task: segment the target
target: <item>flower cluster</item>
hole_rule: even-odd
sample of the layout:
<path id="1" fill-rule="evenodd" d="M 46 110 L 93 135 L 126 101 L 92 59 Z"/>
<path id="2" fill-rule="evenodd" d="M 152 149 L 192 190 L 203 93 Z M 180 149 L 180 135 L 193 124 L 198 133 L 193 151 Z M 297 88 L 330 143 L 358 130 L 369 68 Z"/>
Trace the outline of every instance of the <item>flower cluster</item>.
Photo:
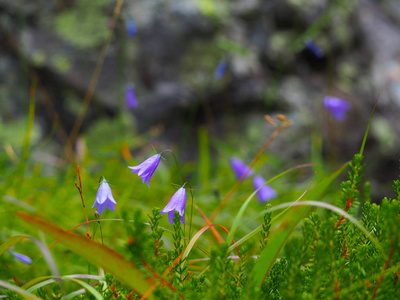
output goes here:
<path id="1" fill-rule="evenodd" d="M 277 192 L 272 188 L 268 185 L 265 185 L 266 182 L 262 176 L 256 175 L 253 179 L 253 187 L 257 192 L 257 196 L 260 202 L 267 202 L 272 199 L 277 197 Z M 234 157 L 230 161 L 233 170 L 237 178 L 240 179 L 244 176 L 244 179 L 250 177 L 254 175 L 254 171 L 238 158 Z"/>

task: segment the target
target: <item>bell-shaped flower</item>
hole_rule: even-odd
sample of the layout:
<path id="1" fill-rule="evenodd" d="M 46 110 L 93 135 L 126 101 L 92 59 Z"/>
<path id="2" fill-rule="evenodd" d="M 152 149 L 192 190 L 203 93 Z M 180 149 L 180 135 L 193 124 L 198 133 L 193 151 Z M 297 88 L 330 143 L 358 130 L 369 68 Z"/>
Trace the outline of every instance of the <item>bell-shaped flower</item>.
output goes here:
<path id="1" fill-rule="evenodd" d="M 134 37 L 136 34 L 136 28 L 135 23 L 132 17 L 130 15 L 126 21 L 126 24 L 127 32 L 130 37 Z"/>
<path id="2" fill-rule="evenodd" d="M 97 207 L 97 211 L 98 211 L 100 215 L 105 209 L 107 207 L 112 211 L 114 211 L 115 204 L 117 204 L 113 197 L 110 186 L 107 182 L 104 177 L 102 177 L 99 188 L 97 192 L 96 198 L 94 203 L 92 207 L 92 210 L 96 205 Z"/>
<path id="3" fill-rule="evenodd" d="M 318 58 L 322 58 L 324 56 L 324 52 L 312 41 L 310 40 L 306 40 L 305 42 L 306 48 L 310 51 Z"/>
<path id="4" fill-rule="evenodd" d="M 222 60 L 221 60 L 218 65 L 216 70 L 214 74 L 214 78 L 217 80 L 221 79 L 225 72 L 227 65 L 226 61 Z"/>
<path id="5" fill-rule="evenodd" d="M 253 182 L 253 186 L 255 190 L 258 190 L 256 194 L 260 202 L 267 202 L 272 199 L 277 197 L 277 192 L 272 188 L 268 185 L 264 185 L 266 182 L 264 178 L 258 175 L 254 177 Z"/>
<path id="6" fill-rule="evenodd" d="M 324 107 L 329 111 L 336 120 L 340 121 L 344 121 L 346 117 L 346 111 L 350 109 L 351 105 L 351 104 L 346 101 L 336 97 L 330 96 L 326 96 L 323 100 Z"/>
<path id="7" fill-rule="evenodd" d="M 142 178 L 143 183 L 147 182 L 149 187 L 149 184 L 151 177 L 155 171 L 161 159 L 161 154 L 157 154 L 152 156 L 137 166 L 129 167 L 132 171 L 133 173 L 137 173 L 139 177 L 143 177 Z"/>
<path id="8" fill-rule="evenodd" d="M 245 174 L 246 174 L 245 178 L 249 177 L 253 175 L 253 170 L 248 167 L 245 163 L 238 158 L 236 157 L 234 157 L 230 159 L 230 163 L 233 170 L 237 178 L 239 179 Z"/>
<path id="9" fill-rule="evenodd" d="M 25 255 L 21 254 L 17 252 L 12 251 L 11 253 L 12 253 L 15 258 L 22 262 L 26 264 L 30 264 L 32 263 L 32 259 L 29 257 Z"/>
<path id="10" fill-rule="evenodd" d="M 137 106 L 138 105 L 133 86 L 129 85 L 126 88 L 126 106 L 131 109 L 135 109 Z"/>
<path id="11" fill-rule="evenodd" d="M 184 215 L 186 203 L 186 188 L 182 187 L 178 189 L 178 190 L 171 198 L 170 200 L 164 209 L 160 211 L 160 214 L 168 213 L 168 217 L 170 224 L 173 224 L 174 220 L 174 211 L 178 211 L 181 218 L 180 218 L 182 223 L 186 225 L 184 218 Z"/>

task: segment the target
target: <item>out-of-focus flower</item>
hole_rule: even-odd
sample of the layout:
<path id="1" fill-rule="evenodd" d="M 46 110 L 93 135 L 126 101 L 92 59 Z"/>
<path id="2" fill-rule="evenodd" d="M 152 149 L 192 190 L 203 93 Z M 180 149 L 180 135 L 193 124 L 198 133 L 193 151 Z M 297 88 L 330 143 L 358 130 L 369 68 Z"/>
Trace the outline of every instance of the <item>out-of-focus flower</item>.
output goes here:
<path id="1" fill-rule="evenodd" d="M 322 50 L 312 41 L 310 40 L 306 40 L 305 42 L 306 48 L 312 52 L 316 57 L 321 58 L 325 55 L 324 54 Z"/>
<path id="2" fill-rule="evenodd" d="M 115 204 L 117 204 L 113 197 L 110 186 L 103 176 L 101 180 L 99 188 L 97 192 L 96 198 L 94 203 L 92 207 L 92 210 L 96 205 L 97 207 L 97 211 L 98 211 L 100 215 L 105 209 L 107 207 L 112 211 L 114 211 Z"/>
<path id="3" fill-rule="evenodd" d="M 351 104 L 346 101 L 336 97 L 330 96 L 326 96 L 323 100 L 324 107 L 331 113 L 336 120 L 341 121 L 345 120 L 347 110 L 349 110 L 351 106 Z"/>
<path id="4" fill-rule="evenodd" d="M 249 177 L 253 175 L 253 170 L 248 167 L 245 163 L 238 158 L 234 157 L 230 159 L 230 162 L 231 166 L 237 178 L 240 179 L 246 172 L 247 171 L 246 177 L 245 178 Z"/>
<path id="5" fill-rule="evenodd" d="M 253 186 L 255 190 L 258 190 L 257 194 L 256 194 L 260 202 L 267 202 L 272 199 L 277 197 L 277 192 L 272 188 L 268 185 L 264 185 L 266 182 L 263 177 L 262 177 L 258 175 L 254 177 L 253 182 Z"/>
<path id="6" fill-rule="evenodd" d="M 168 217 L 170 224 L 173 224 L 174 214 L 174 210 L 178 211 L 181 218 L 180 218 L 182 223 L 186 225 L 184 218 L 184 212 L 186 204 L 186 188 L 182 187 L 178 189 L 178 190 L 171 198 L 170 200 L 164 209 L 160 211 L 160 214 L 168 213 Z"/>
<path id="7" fill-rule="evenodd" d="M 126 88 L 126 103 L 127 107 L 133 109 L 137 107 L 137 100 L 135 94 L 135 92 L 133 86 L 128 85 Z"/>
<path id="8" fill-rule="evenodd" d="M 156 169 L 161 159 L 161 154 L 157 154 L 152 156 L 137 166 L 129 167 L 131 169 L 133 173 L 137 173 L 139 177 L 143 177 L 142 178 L 143 183 L 147 182 L 149 187 L 149 184 L 151 177 Z"/>
<path id="9" fill-rule="evenodd" d="M 134 37 L 135 36 L 137 31 L 136 32 L 136 27 L 133 19 L 131 16 L 127 18 L 126 24 L 127 32 L 130 37 Z"/>
<path id="10" fill-rule="evenodd" d="M 214 78 L 217 80 L 221 79 L 226 69 L 227 65 L 226 61 L 222 60 L 221 60 L 218 65 L 216 70 L 214 74 Z"/>
<path id="11" fill-rule="evenodd" d="M 21 254 L 17 252 L 12 251 L 11 253 L 12 253 L 15 258 L 22 262 L 26 264 L 30 264 L 32 263 L 32 259 L 29 257 L 25 255 Z"/>

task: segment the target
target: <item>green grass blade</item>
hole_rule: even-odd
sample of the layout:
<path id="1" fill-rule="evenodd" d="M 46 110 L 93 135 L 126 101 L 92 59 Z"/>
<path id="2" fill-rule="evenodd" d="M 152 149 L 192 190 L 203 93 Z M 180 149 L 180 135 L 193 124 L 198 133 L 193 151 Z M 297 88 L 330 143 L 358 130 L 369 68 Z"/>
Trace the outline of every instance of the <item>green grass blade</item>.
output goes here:
<path id="1" fill-rule="evenodd" d="M 88 291 L 98 300 L 104 300 L 103 296 L 95 289 L 92 286 L 85 282 L 84 281 L 73 278 L 64 278 L 72 281 L 80 285 Z"/>
<path id="2" fill-rule="evenodd" d="M 297 226 L 310 211 L 310 207 L 303 207 L 301 208 L 293 208 L 289 213 L 291 217 L 286 221 L 280 224 L 280 226 L 271 233 L 268 239 L 268 245 L 264 248 L 259 257 L 253 269 L 251 277 L 252 281 L 251 285 L 254 287 L 260 287 L 266 276 L 278 257 L 283 247 L 293 231 Z"/>
<path id="3" fill-rule="evenodd" d="M 346 163 L 333 173 L 321 182 L 315 187 L 311 189 L 307 192 L 307 198 L 319 198 L 328 186 L 332 184 L 332 183 L 337 177 L 337 176 L 341 174 L 346 167 L 347 167 L 348 163 Z M 232 251 L 236 247 L 242 244 L 253 237 L 258 234 L 262 227 L 262 224 L 247 234 L 243 237 L 236 241 L 237 242 L 229 247 L 229 251 Z M 263 215 L 268 212 L 280 209 L 280 207 L 274 207 L 262 212 L 258 215 L 254 217 L 255 219 Z M 284 176 L 281 174 L 285 174 L 294 169 L 294 167 L 276 176 L 267 182 L 273 181 L 277 177 Z M 275 216 L 272 221 L 276 220 Z M 236 221 L 236 217 L 235 219 L 234 223 Z M 232 232 L 232 228 L 230 232 Z M 289 206 L 284 206 L 287 207 Z"/>
<path id="4" fill-rule="evenodd" d="M 56 239 L 74 252 L 84 257 L 90 262 L 103 268 L 112 274 L 133 289 L 142 294 L 144 294 L 152 285 L 149 279 L 145 279 L 145 274 L 137 268 L 132 262 L 128 261 L 118 253 L 107 247 L 92 241 L 80 235 L 71 232 L 67 232 L 44 220 L 36 216 L 22 212 L 17 212 L 18 216 L 45 233 Z M 148 298 L 153 299 L 152 294 Z"/>
<path id="5" fill-rule="evenodd" d="M 209 142 L 208 133 L 205 127 L 200 128 L 200 129 L 198 133 L 199 145 L 199 173 L 201 181 L 204 186 L 203 189 L 207 189 L 209 185 L 210 181 L 210 165 L 211 167 L 210 159 L 210 155 Z"/>
<path id="6" fill-rule="evenodd" d="M 23 289 L 17 286 L 11 284 L 7 282 L 0 280 L 0 286 L 10 290 L 12 290 L 16 292 L 26 299 L 37 300 L 41 300 L 41 298 L 39 298 Z"/>
<path id="7" fill-rule="evenodd" d="M 363 138 L 362 145 L 361 145 L 359 154 L 362 155 L 363 155 L 364 148 L 366 143 L 366 141 L 370 127 L 372 120 L 372 118 L 374 114 L 376 108 L 380 95 L 378 95 L 378 96 L 375 103 L 369 119 L 367 127 Z"/>
<path id="8" fill-rule="evenodd" d="M 21 241 L 29 237 L 27 236 L 15 236 L 11 237 L 6 241 L 2 244 L 0 246 L 0 256 L 8 249 L 16 244 Z"/>

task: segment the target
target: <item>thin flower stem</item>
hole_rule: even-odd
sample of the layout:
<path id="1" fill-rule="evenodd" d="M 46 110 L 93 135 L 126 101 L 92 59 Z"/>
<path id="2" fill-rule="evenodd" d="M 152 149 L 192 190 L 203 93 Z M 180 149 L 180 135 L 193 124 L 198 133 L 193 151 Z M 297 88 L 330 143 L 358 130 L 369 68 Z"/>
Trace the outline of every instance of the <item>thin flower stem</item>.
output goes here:
<path id="1" fill-rule="evenodd" d="M 192 227 L 193 213 L 194 200 L 193 191 L 191 186 L 189 182 L 186 183 L 190 186 L 190 192 L 192 201 L 191 206 L 191 214 L 190 218 L 189 233 L 189 240 L 191 240 L 191 231 Z"/>
<path id="2" fill-rule="evenodd" d="M 88 232 L 86 233 L 90 240 L 92 239 L 92 237 L 90 231 L 90 227 L 87 213 L 86 208 L 84 201 L 84 199 L 82 191 L 82 185 L 80 169 L 79 165 L 77 165 L 76 168 L 78 174 L 79 186 L 78 185 L 76 181 L 75 184 L 75 185 L 78 190 L 79 191 L 82 202 L 82 203 L 84 210 L 86 219 L 86 223 L 88 227 Z"/>
<path id="3" fill-rule="evenodd" d="M 220 204 L 215 210 L 209 219 L 208 219 L 210 223 L 207 222 L 207 225 L 210 225 L 211 223 L 224 206 L 229 199 L 237 189 L 246 177 L 249 170 L 254 167 L 254 166 L 268 147 L 283 130 L 287 128 L 291 125 L 291 121 L 285 119 L 282 125 L 280 126 L 274 126 L 275 130 L 272 134 L 264 144 L 256 156 L 251 163 L 250 162 L 249 168 L 235 184 L 232 188 L 227 194 L 221 202 Z"/>
<path id="4" fill-rule="evenodd" d="M 112 19 L 113 24 L 114 24 L 113 28 L 109 33 L 107 40 L 103 48 L 96 66 L 96 68 L 90 82 L 89 87 L 86 93 L 83 101 L 83 105 L 79 115 L 74 124 L 71 132 L 67 141 L 64 157 L 65 161 L 70 160 L 73 148 L 74 143 L 77 137 L 82 124 L 87 112 L 89 105 L 91 101 L 97 85 L 108 51 L 108 49 L 112 40 L 113 36 L 114 29 L 118 19 L 124 0 L 118 0 L 114 8 Z M 71 160 L 76 160 L 73 156 Z"/>
<path id="5" fill-rule="evenodd" d="M 101 236 L 102 245 L 104 245 L 103 238 L 103 236 L 101 224 L 99 217 L 100 219 L 100 215 L 96 210 L 95 215 L 95 216 L 98 221 L 99 226 L 100 230 Z M 94 235 L 93 233 L 93 237 L 94 239 Z"/>
<path id="6" fill-rule="evenodd" d="M 177 159 L 173 151 L 169 149 L 167 149 L 165 150 L 160 153 L 160 155 L 165 152 L 170 152 L 172 155 L 174 159 L 176 166 L 178 174 L 180 179 L 181 185 L 183 184 L 182 174 L 181 173 Z"/>

